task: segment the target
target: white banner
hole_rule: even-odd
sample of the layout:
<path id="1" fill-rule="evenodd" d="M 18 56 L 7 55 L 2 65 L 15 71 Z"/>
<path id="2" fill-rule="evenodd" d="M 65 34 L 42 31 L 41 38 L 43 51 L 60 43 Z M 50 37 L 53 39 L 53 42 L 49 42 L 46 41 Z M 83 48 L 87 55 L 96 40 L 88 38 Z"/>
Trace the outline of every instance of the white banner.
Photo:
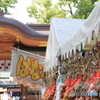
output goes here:
<path id="1" fill-rule="evenodd" d="M 43 85 L 43 81 L 42 81 L 44 77 L 43 67 L 44 57 L 31 53 L 20 50 L 14 48 L 12 51 L 12 55 L 11 66 L 11 76 L 16 77 L 18 79 L 22 79 L 26 82 L 30 82 L 38 84 Z"/>

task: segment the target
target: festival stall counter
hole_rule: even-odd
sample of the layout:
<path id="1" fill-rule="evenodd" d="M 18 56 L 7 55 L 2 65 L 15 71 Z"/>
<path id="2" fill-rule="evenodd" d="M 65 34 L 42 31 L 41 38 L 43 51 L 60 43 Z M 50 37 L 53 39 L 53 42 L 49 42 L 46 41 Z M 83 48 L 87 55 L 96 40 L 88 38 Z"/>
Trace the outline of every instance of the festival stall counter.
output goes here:
<path id="1" fill-rule="evenodd" d="M 50 86 L 52 87 L 47 87 L 46 91 L 44 92 L 44 96 L 43 100 L 100 100 L 100 41 L 100 27 L 99 29 L 100 23 L 100 2 L 98 2 L 98 3 L 89 16 L 86 20 L 80 19 L 57 18 L 52 18 L 51 20 L 50 33 L 46 52 L 46 56 L 44 64 L 44 70 L 46 74 L 46 84 L 52 85 Z M 86 51 L 83 51 L 87 44 L 91 44 L 93 46 L 89 47 Z M 62 79 L 62 75 L 65 75 L 66 79 L 64 82 Z M 55 84 L 56 86 L 54 89 L 52 84 Z M 70 94 L 74 92 L 74 94 Z M 60 58 L 60 59 L 57 58 L 61 57 Z M 88 94 L 83 94 L 86 93 Z M 95 93 L 94 95 L 92 94 Z M 51 49 L 52 47 L 52 51 Z M 77 52 L 78 50 L 78 54 Z"/>

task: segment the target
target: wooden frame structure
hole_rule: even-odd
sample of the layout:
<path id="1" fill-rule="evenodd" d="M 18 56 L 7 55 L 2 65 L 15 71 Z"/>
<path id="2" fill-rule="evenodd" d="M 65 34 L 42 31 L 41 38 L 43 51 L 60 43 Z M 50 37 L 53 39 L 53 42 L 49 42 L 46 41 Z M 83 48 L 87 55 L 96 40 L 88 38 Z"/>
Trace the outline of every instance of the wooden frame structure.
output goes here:
<path id="1" fill-rule="evenodd" d="M 19 48 L 27 49 L 29 51 L 33 50 L 34 48 L 35 52 L 36 53 L 37 53 L 41 55 L 45 55 L 45 50 L 47 43 L 48 38 L 48 34 L 45 34 L 37 32 L 35 31 L 48 31 L 50 26 L 49 24 L 45 25 L 41 24 L 42 25 L 26 25 L 14 19 L 10 18 L 4 17 L 4 13 L 0 11 L 0 60 L 11 60 L 11 55 L 12 47 L 16 46 L 16 45 L 21 47 Z M 21 89 L 22 97 L 25 96 L 26 98 L 21 100 L 27 100 L 27 96 L 31 100 L 32 98 L 27 95 L 27 87 L 25 87 L 22 85 L 21 84 Z"/>

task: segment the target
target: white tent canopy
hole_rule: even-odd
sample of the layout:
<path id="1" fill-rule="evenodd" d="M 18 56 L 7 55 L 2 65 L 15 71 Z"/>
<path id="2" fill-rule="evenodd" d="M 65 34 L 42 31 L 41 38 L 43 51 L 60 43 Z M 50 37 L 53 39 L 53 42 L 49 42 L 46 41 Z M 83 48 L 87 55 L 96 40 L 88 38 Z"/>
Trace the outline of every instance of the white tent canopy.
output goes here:
<path id="1" fill-rule="evenodd" d="M 48 42 L 46 53 L 45 64 L 45 71 L 47 71 L 52 68 L 56 66 L 57 64 L 57 56 L 62 55 L 60 56 L 68 57 L 70 52 L 70 56 L 71 54 L 73 49 L 74 53 L 76 53 L 76 47 L 81 48 L 81 42 L 83 46 L 84 47 L 87 37 L 88 39 L 88 43 L 90 43 L 93 31 L 94 32 L 96 37 L 100 31 L 100 2 L 99 2 L 95 8 L 93 10 L 90 15 L 86 20 L 80 19 L 76 19 L 60 18 L 53 18 L 51 19 L 50 32 Z"/>

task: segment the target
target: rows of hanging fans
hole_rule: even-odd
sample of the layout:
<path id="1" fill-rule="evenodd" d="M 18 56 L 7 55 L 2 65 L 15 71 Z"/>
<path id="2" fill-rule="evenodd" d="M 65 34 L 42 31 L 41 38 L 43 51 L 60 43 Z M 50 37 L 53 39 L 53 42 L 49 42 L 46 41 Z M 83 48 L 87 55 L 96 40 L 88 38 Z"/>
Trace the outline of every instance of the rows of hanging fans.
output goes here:
<path id="1" fill-rule="evenodd" d="M 99 94 L 100 92 L 100 42 L 98 42 L 90 49 L 92 50 L 81 52 L 77 52 L 77 54 L 75 58 L 69 58 L 65 60 L 66 59 L 64 59 L 60 61 L 61 65 L 60 67 L 58 66 L 57 66 L 49 71 L 47 72 L 45 72 L 45 81 L 46 89 L 44 93 L 43 94 L 43 100 L 92 100 L 94 99 L 99 100 L 100 98 Z M 88 93 L 93 92 L 95 91 L 98 95 L 96 96 L 90 96 L 85 94 L 81 95 L 77 95 L 71 96 L 71 92 L 78 93 Z"/>
<path id="2" fill-rule="evenodd" d="M 80 19 L 57 18 L 52 18 L 51 20 L 50 31 L 47 48 L 46 52 L 46 56 L 44 64 L 44 66 L 45 80 L 44 78 L 45 88 L 42 97 L 43 100 L 100 100 L 100 41 L 100 12 L 100 1 L 97 5 L 86 20 Z M 95 93 L 95 95 L 90 95 L 87 93 Z M 86 48 L 86 44 L 88 47 L 90 43 L 90 47 Z M 70 95 L 73 91 L 74 95 Z M 81 94 L 81 93 L 85 93 L 86 94 Z"/>

